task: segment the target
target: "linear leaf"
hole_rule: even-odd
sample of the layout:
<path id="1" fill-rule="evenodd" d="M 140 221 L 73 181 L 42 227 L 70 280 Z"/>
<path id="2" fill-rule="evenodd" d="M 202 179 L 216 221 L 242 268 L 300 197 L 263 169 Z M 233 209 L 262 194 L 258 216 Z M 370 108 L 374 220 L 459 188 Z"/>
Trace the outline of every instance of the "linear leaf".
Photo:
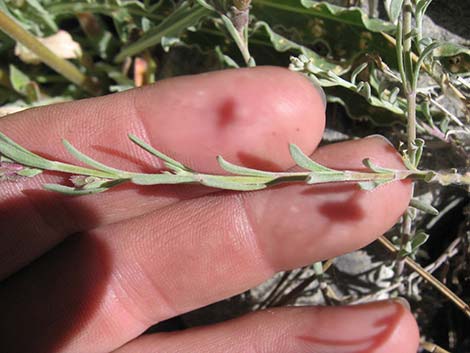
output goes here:
<path id="1" fill-rule="evenodd" d="M 49 169 L 53 166 L 52 162 L 39 156 L 32 153 L 26 150 L 22 147 L 18 145 L 1 133 L 0 134 L 0 153 L 20 164 L 31 167 L 42 169 Z"/>
<path id="2" fill-rule="evenodd" d="M 401 12 L 402 4 L 403 4 L 403 0 L 385 0 L 385 4 L 389 17 L 392 22 L 395 22 L 398 18 Z"/>
<path id="3" fill-rule="evenodd" d="M 381 167 L 380 167 L 375 164 L 368 158 L 367 158 L 362 161 L 362 162 L 366 167 L 373 171 L 377 173 L 393 173 L 393 171 L 394 170 Z"/>
<path id="4" fill-rule="evenodd" d="M 177 37 L 189 27 L 197 25 L 202 18 L 212 13 L 212 11 L 198 3 L 194 3 L 192 7 L 188 1 L 184 1 L 178 8 L 165 19 L 155 27 L 147 32 L 144 36 L 132 44 L 124 48 L 117 56 L 115 60 L 117 62 L 122 62 L 127 56 L 131 56 L 141 52 L 146 49 L 155 45 L 159 44 L 164 37 Z"/>
<path id="5" fill-rule="evenodd" d="M 76 149 L 71 143 L 64 139 L 63 138 L 63 143 L 68 152 L 74 156 L 78 160 L 86 164 L 99 170 L 107 172 L 112 174 L 116 174 L 116 176 L 119 176 L 126 172 L 107 166 L 95 160 Z"/>
<path id="6" fill-rule="evenodd" d="M 334 170 L 321 165 L 315 162 L 303 153 L 299 147 L 294 144 L 290 144 L 289 147 L 291 155 L 293 159 L 297 164 L 299 166 L 303 168 L 314 172 L 325 173 L 325 172 L 330 173 L 338 173 Z"/>
<path id="7" fill-rule="evenodd" d="M 410 206 L 417 209 L 429 214 L 436 216 L 439 214 L 439 211 L 430 204 L 422 201 L 418 199 L 413 198 L 410 202 Z"/>
<path id="8" fill-rule="evenodd" d="M 62 185 L 58 184 L 45 184 L 44 183 L 43 188 L 47 190 L 69 195 L 77 195 L 75 196 L 94 194 L 103 192 L 109 189 L 110 188 L 105 187 L 90 189 L 81 189 Z"/>
<path id="9" fill-rule="evenodd" d="M 273 177 L 274 173 L 263 171 L 258 170 L 245 167 L 236 165 L 231 163 L 227 161 L 221 156 L 217 156 L 217 160 L 222 169 L 231 173 L 239 175 L 256 176 L 264 176 Z"/>
<path id="10" fill-rule="evenodd" d="M 346 24 L 366 29 L 375 32 L 383 32 L 394 33 L 395 27 L 392 23 L 377 19 L 369 18 L 360 8 L 346 8 L 329 4 L 323 1 L 301 0 L 254 0 L 254 6 L 258 6 L 267 12 L 269 8 L 281 10 L 287 15 L 302 14 L 335 21 Z"/>
<path id="11" fill-rule="evenodd" d="M 22 170 L 15 173 L 21 176 L 28 177 L 30 178 L 40 174 L 44 171 L 43 170 L 35 168 L 25 168 Z"/>
<path id="12" fill-rule="evenodd" d="M 189 171 L 192 170 L 181 163 L 175 160 L 161 152 L 157 150 L 134 135 L 129 133 L 128 137 L 135 143 L 148 152 L 152 154 L 165 162 L 168 167 L 173 169 Z"/>
<path id="13" fill-rule="evenodd" d="M 412 251 L 415 251 L 429 239 L 429 235 L 423 231 L 418 231 L 412 239 L 411 242 Z"/>

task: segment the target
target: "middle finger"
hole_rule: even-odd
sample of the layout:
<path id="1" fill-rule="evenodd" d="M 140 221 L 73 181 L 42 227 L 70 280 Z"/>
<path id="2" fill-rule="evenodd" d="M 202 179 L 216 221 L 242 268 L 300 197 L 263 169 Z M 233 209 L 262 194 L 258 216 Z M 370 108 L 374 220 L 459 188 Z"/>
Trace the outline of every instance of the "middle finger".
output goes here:
<path id="1" fill-rule="evenodd" d="M 39 341 L 51 351 L 58 352 L 105 352 L 116 348 L 135 337 L 154 323 L 241 292 L 263 281 L 279 270 L 301 266 L 314 261 L 332 257 L 365 245 L 392 226 L 406 208 L 410 195 L 409 183 L 395 182 L 369 192 L 358 190 L 355 185 L 316 186 L 292 185 L 277 189 L 248 194 L 224 193 L 178 203 L 156 212 L 124 222 L 100 228 L 78 237 L 74 243 L 45 258 L 35 266 L 11 279 L 0 292 L 0 310 L 7 325 L 0 330 L 5 337 L 0 342 L 28 351 L 26 344 Z M 316 160 L 334 168 L 358 168 L 363 158 L 368 157 L 381 166 L 402 168 L 400 159 L 388 143 L 378 137 L 321 147 L 314 155 Z M 42 327 L 49 327 L 51 334 L 45 336 Z M 19 300 L 16 293 L 29 293 Z M 23 318 L 18 312 L 27 313 Z"/>

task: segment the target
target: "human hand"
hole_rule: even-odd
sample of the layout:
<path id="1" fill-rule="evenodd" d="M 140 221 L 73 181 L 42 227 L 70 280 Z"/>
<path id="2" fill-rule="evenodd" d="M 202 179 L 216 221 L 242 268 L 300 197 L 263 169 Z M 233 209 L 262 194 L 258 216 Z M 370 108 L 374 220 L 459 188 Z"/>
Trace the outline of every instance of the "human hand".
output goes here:
<path id="1" fill-rule="evenodd" d="M 63 181 L 61 176 L 47 173 L 18 183 L 0 183 L 0 326 L 0 352 L 32 352 L 203 353 L 275 353 L 413 353 L 417 351 L 418 333 L 412 314 L 397 302 L 383 302 L 352 307 L 316 308 L 284 308 L 255 313 L 217 325 L 178 332 L 138 336 L 155 323 L 242 292 L 266 280 L 276 272 L 301 266 L 348 252 L 368 244 L 394 224 L 407 207 L 410 196 L 410 183 L 394 182 L 368 192 L 359 190 L 356 185 L 341 184 L 316 186 L 288 185 L 253 193 L 218 192 L 197 185 L 140 187 L 123 185 L 103 194 L 80 197 L 70 197 L 41 190 L 41 183 Z M 362 159 L 369 157 L 380 166 L 401 167 L 401 159 L 391 145 L 378 136 L 316 148 L 324 129 L 324 107 L 320 96 L 304 77 L 282 69 L 268 67 L 227 71 L 163 81 L 155 85 L 114 95 L 28 110 L 0 119 L 0 131 L 37 153 L 53 159 L 72 161 L 59 142 L 65 137 L 80 150 L 111 166 L 151 172 L 162 165 L 126 139 L 129 132 L 141 137 L 163 152 L 199 171 L 222 173 L 214 157 L 219 154 L 229 161 L 258 169 L 286 169 L 293 165 L 287 143 L 294 143 L 320 163 L 339 169 L 360 168 Z"/>

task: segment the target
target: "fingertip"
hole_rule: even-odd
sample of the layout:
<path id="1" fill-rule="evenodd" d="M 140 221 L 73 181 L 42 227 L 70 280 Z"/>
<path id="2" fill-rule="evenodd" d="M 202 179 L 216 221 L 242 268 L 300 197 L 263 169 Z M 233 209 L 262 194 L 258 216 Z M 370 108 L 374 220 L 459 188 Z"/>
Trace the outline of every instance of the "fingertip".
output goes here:
<path id="1" fill-rule="evenodd" d="M 283 170 L 293 165 L 288 148 L 288 143 L 295 143 L 307 153 L 311 153 L 320 142 L 325 123 L 325 108 L 320 94 L 308 80 L 301 75 L 280 67 L 258 67 L 234 70 L 227 70 L 199 75 L 175 78 L 163 81 L 155 85 L 137 91 L 135 100 L 136 110 L 146 129 L 153 144 L 189 165 L 202 171 L 219 171 L 215 158 L 218 153 L 231 162 L 254 168 L 273 170 Z M 169 116 L 181 116 L 177 119 L 168 119 Z"/>
<path id="2" fill-rule="evenodd" d="M 393 329 L 381 347 L 377 349 L 377 351 L 372 353 L 387 353 L 391 352 L 412 353 L 416 353 L 419 347 L 420 337 L 418 325 L 414 316 L 410 310 L 410 308 L 395 300 L 387 305 L 395 305 L 400 313 L 399 318 Z"/>
<path id="3" fill-rule="evenodd" d="M 366 158 L 370 159 L 373 163 L 381 167 L 401 170 L 405 170 L 406 167 L 400 154 L 391 142 L 391 141 L 382 135 L 375 134 L 362 139 L 337 143 L 325 146 L 317 150 L 312 157 L 317 161 L 325 164 L 334 169 L 360 169 L 364 168 L 362 161 Z M 405 179 L 386 184 L 379 187 L 371 192 L 364 192 L 367 194 L 381 194 L 381 206 L 387 207 L 387 213 L 393 220 L 394 224 L 406 210 L 412 197 L 412 184 L 411 180 Z"/>
<path id="4" fill-rule="evenodd" d="M 261 192 L 246 198 L 247 213 L 254 229 L 259 238 L 260 249 L 269 263 L 277 270 L 299 267 L 312 262 L 334 257 L 360 248 L 368 244 L 391 228 L 399 219 L 407 208 L 411 194 L 411 186 L 409 182 L 396 181 L 378 187 L 371 191 L 360 190 L 357 184 L 345 183 L 314 185 L 289 185 L 285 187 Z M 312 155 L 313 159 L 323 165 L 340 170 L 364 170 L 363 159 L 369 158 L 376 164 L 380 166 L 400 169 L 404 168 L 401 158 L 394 148 L 382 138 L 373 137 L 328 145 L 320 148 Z"/>

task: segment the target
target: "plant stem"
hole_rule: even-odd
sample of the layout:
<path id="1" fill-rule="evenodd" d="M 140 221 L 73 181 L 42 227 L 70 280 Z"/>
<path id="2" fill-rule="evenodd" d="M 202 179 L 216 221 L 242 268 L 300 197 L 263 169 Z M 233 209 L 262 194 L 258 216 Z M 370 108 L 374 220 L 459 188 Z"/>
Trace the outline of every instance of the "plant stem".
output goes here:
<path id="1" fill-rule="evenodd" d="M 33 53 L 45 64 L 66 78 L 92 95 L 97 95 L 98 93 L 96 87 L 93 82 L 68 61 L 59 57 L 42 43 L 34 36 L 27 31 L 19 24 L 9 16 L 2 11 L 0 11 L 0 29 L 16 41 L 20 43 Z"/>
<path id="2" fill-rule="evenodd" d="M 430 342 L 423 341 L 422 343 L 421 341 L 421 347 L 427 351 L 431 353 L 450 353 L 450 352 L 435 344 Z"/>
<path id="3" fill-rule="evenodd" d="M 466 303 L 454 293 L 440 281 L 430 274 L 417 263 L 407 256 L 403 258 L 405 265 L 406 265 L 416 272 L 423 278 L 432 285 L 449 299 L 460 309 L 468 316 L 470 317 L 470 306 Z M 388 239 L 381 235 L 378 240 L 385 248 L 393 254 L 397 254 L 399 252 L 396 248 Z"/>
<path id="4" fill-rule="evenodd" d="M 397 50 L 399 67 L 404 91 L 406 95 L 407 103 L 407 137 L 408 157 L 412 164 L 415 165 L 415 153 L 414 153 L 416 137 L 416 87 L 411 83 L 415 80 L 412 76 L 414 72 L 413 68 L 412 45 L 412 7 L 411 0 L 404 0 L 402 8 L 402 26 L 400 23 L 398 26 Z M 403 217 L 402 234 L 400 244 L 402 250 L 409 241 L 412 235 L 412 220 L 410 212 L 408 210 Z M 404 258 L 400 258 L 400 251 L 397 254 L 397 261 L 395 275 L 395 281 L 398 281 L 403 272 L 404 266 Z M 414 185 L 412 185 L 412 196 L 414 192 Z"/>
<path id="5" fill-rule="evenodd" d="M 233 26 L 233 28 L 224 20 L 227 28 L 233 39 L 237 45 L 242 55 L 246 65 L 250 67 L 255 66 L 254 60 L 249 51 L 248 42 L 248 31 L 249 15 L 251 0 L 233 0 L 233 6 L 230 11 L 230 22 Z"/>
<path id="6" fill-rule="evenodd" d="M 412 48 L 412 7 L 411 0 L 405 0 L 403 4 L 402 16 L 403 28 L 403 50 L 405 69 L 406 74 L 407 72 L 407 77 L 410 78 L 413 71 Z M 406 83 L 409 84 L 409 82 Z"/>
<path id="7" fill-rule="evenodd" d="M 412 7 L 411 0 L 405 0 L 403 4 L 403 10 L 402 14 L 403 24 L 403 53 L 406 77 L 406 79 L 402 85 L 406 86 L 405 91 L 408 104 L 407 105 L 407 114 L 408 152 L 411 156 L 414 146 L 416 138 L 416 88 L 411 84 L 412 80 L 411 76 L 414 71 L 413 69 L 412 46 Z"/>
<path id="8" fill-rule="evenodd" d="M 407 140 L 408 147 L 408 151 L 411 162 L 413 163 L 417 162 L 414 159 L 413 149 L 415 148 L 416 134 L 416 89 L 412 89 L 407 95 L 407 134 L 408 142 Z"/>

